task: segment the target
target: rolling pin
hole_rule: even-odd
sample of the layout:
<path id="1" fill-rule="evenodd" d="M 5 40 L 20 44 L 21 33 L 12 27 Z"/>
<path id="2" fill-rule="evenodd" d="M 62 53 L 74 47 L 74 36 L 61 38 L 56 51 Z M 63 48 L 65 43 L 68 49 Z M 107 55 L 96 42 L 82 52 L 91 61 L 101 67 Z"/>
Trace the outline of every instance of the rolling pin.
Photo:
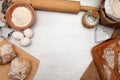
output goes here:
<path id="1" fill-rule="evenodd" d="M 84 10 L 82 11 L 93 10 L 98 10 L 98 8 L 89 6 L 84 6 L 80 5 L 80 2 L 79 1 L 75 1 L 61 0 L 12 0 L 12 2 L 19 2 L 17 1 L 21 2 L 25 2 L 28 3 L 32 5 L 34 9 L 43 10 L 50 11 L 63 12 L 68 13 L 72 13 L 76 14 L 80 12 L 78 11 Z"/>

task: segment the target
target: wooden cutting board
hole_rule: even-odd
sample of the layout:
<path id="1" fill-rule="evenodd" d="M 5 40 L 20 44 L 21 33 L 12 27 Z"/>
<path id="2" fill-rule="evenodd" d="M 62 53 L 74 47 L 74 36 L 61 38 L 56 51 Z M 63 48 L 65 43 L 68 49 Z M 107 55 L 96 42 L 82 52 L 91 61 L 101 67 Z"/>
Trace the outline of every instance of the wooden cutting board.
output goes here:
<path id="1" fill-rule="evenodd" d="M 31 55 L 20 48 L 13 44 L 13 47 L 17 54 L 17 57 L 21 57 L 30 61 L 32 66 L 31 71 L 30 69 L 30 74 L 28 76 L 25 80 L 33 80 L 34 77 L 36 73 L 40 63 L 40 60 L 37 59 Z M 0 80 L 13 80 L 9 77 L 8 76 L 9 69 L 10 67 L 10 63 L 4 65 L 0 65 Z M 0 42 L 0 46 L 1 46 L 5 44 L 12 43 L 7 40 L 2 40 L 4 41 Z"/>
<path id="2" fill-rule="evenodd" d="M 94 62 L 95 61 L 92 61 L 84 73 L 80 80 L 101 80 L 98 73 L 96 66 Z"/>
<path id="3" fill-rule="evenodd" d="M 101 80 L 98 72 L 95 64 L 94 61 L 92 61 L 84 73 L 80 79 L 81 80 Z M 111 38 L 120 38 L 120 28 L 116 28 L 116 29 L 113 34 Z"/>

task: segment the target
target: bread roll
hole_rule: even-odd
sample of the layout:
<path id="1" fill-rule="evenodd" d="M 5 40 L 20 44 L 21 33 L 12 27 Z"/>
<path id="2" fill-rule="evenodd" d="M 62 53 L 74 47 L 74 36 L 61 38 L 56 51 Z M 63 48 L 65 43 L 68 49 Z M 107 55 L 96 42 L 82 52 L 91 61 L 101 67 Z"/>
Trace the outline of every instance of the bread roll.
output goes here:
<path id="1" fill-rule="evenodd" d="M 0 48 L 0 64 L 4 64 L 8 63 L 15 57 L 16 57 L 15 51 L 14 50 L 12 44 L 6 44 L 1 47 Z"/>
<path id="2" fill-rule="evenodd" d="M 25 79 L 29 74 L 31 67 L 31 65 L 29 61 L 25 59 L 18 57 L 17 57 L 13 60 L 12 60 L 9 72 L 8 74 L 9 76 L 10 77 L 15 80 L 25 80 Z"/>

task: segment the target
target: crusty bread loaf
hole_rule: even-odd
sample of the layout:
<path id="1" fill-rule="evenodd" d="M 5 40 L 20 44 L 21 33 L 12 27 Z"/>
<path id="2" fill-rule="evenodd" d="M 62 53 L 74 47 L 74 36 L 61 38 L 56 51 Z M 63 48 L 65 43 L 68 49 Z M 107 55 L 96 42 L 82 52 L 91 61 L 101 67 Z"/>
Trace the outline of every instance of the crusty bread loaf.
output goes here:
<path id="1" fill-rule="evenodd" d="M 120 39 L 110 39 L 112 40 L 108 40 L 98 45 L 93 48 L 92 53 L 95 63 L 97 67 L 97 68 L 102 80 L 120 80 Z"/>
<path id="2" fill-rule="evenodd" d="M 12 44 L 6 44 L 0 47 L 0 64 L 6 64 L 10 62 L 10 61 L 16 57 L 16 53 L 14 49 Z"/>
<path id="3" fill-rule="evenodd" d="M 10 77 L 15 80 L 25 80 L 25 79 L 29 74 L 31 67 L 30 61 L 27 60 L 19 57 L 17 57 L 11 61 L 11 64 L 10 69 L 8 74 L 9 76 Z"/>

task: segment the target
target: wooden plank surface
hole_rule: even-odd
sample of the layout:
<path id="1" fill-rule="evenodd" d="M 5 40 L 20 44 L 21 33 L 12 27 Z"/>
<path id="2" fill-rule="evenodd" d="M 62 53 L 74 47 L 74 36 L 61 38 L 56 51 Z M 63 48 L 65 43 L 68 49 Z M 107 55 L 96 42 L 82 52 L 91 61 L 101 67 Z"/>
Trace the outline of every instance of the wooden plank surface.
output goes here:
<path id="1" fill-rule="evenodd" d="M 92 61 L 84 73 L 80 79 L 81 80 L 101 80 L 98 72 L 95 64 L 94 61 Z M 113 33 L 111 38 L 120 38 L 120 28 L 116 28 L 114 32 L 115 33 Z"/>
<path id="2" fill-rule="evenodd" d="M 94 62 L 95 61 L 92 61 L 84 73 L 80 80 L 101 80 L 98 73 L 96 66 Z"/>

